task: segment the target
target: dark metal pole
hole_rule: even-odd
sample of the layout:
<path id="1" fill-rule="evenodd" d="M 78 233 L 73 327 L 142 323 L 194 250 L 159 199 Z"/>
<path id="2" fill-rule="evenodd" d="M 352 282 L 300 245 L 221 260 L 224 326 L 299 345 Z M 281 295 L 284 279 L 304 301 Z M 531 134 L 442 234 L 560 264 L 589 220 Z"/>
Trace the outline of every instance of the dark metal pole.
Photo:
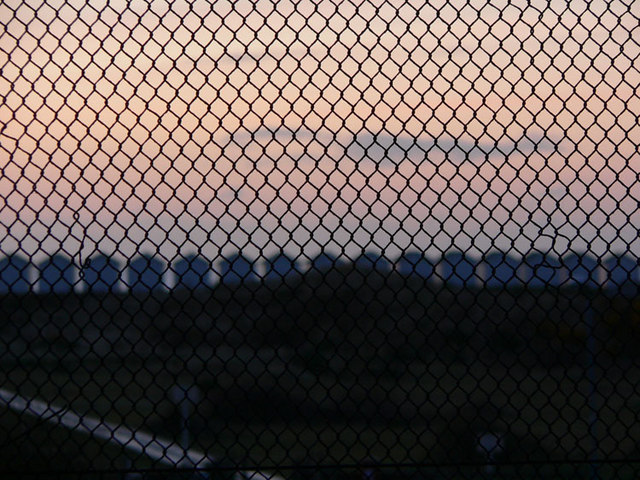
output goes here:
<path id="1" fill-rule="evenodd" d="M 599 478 L 597 465 L 598 449 L 598 444 L 596 436 L 597 414 L 597 408 L 595 404 L 596 396 L 596 364 L 595 360 L 596 354 L 595 332 L 594 295 L 590 292 L 587 296 L 587 306 L 585 314 L 585 319 L 587 326 L 587 377 L 589 388 L 587 400 L 587 404 L 589 412 L 589 418 L 588 422 L 589 436 L 592 442 L 591 449 L 589 453 L 589 459 L 591 463 L 591 479 L 596 480 Z"/>

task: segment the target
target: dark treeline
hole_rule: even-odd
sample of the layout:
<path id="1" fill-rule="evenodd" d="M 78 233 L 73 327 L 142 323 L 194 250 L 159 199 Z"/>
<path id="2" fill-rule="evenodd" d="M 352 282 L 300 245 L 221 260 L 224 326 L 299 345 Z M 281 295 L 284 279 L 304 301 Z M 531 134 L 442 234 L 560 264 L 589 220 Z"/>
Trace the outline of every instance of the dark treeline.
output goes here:
<path id="1" fill-rule="evenodd" d="M 385 275 L 393 272 L 406 277 L 418 277 L 424 280 L 444 282 L 454 287 L 545 287 L 559 287 L 572 284 L 600 287 L 634 297 L 640 282 L 640 270 L 637 259 L 628 254 L 599 258 L 583 253 L 571 253 L 561 258 L 534 252 L 520 258 L 495 251 L 479 259 L 457 251 L 449 251 L 440 258 L 431 258 L 417 251 L 409 251 L 391 261 L 374 252 L 366 251 L 357 258 L 345 260 L 327 252 L 322 252 L 313 258 L 293 258 L 282 252 L 262 260 L 251 259 L 238 252 L 212 262 L 200 255 L 192 254 L 180 257 L 169 263 L 162 257 L 140 255 L 124 263 L 110 256 L 100 253 L 93 256 L 80 268 L 68 257 L 58 254 L 33 265 L 25 258 L 16 254 L 0 259 L 0 293 L 24 294 L 33 291 L 41 293 L 64 293 L 74 290 L 89 290 L 100 293 L 129 290 L 135 292 L 178 289 L 212 288 L 218 283 L 233 285 L 258 282 L 297 281 L 303 274 L 353 268 Z"/>

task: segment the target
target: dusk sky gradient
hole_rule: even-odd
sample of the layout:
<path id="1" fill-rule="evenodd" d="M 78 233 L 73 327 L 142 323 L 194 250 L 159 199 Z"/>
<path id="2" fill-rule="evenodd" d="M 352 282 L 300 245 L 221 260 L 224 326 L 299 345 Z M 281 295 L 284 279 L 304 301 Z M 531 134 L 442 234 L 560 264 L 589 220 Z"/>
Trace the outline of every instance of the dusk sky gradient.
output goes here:
<path id="1" fill-rule="evenodd" d="M 167 259 L 198 250 L 211 259 L 240 248 L 253 257 L 283 247 L 292 254 L 313 254 L 324 247 L 353 256 L 364 247 L 394 255 L 408 248 L 435 254 L 451 248 L 469 249 L 479 255 L 497 248 L 524 255 L 530 248 L 549 249 L 536 232 L 549 216 L 571 242 L 557 247 L 602 254 L 629 251 L 639 256 L 640 140 L 640 4 L 636 2 L 525 1 L 357 2 L 307 1 L 253 2 L 7 1 L 0 8 L 0 250 L 39 257 L 62 250 L 74 255 L 80 246 L 81 224 L 87 228 L 86 255 L 98 250 L 127 257 L 139 252 L 159 253 Z M 80 224 L 74 224 L 73 212 L 79 212 Z"/>

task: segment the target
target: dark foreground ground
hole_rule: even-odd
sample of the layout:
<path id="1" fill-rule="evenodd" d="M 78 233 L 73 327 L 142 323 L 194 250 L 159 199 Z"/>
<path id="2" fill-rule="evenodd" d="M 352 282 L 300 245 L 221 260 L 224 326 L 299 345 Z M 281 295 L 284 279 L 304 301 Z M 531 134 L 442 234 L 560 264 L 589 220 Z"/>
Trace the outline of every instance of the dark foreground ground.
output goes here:
<path id="1" fill-rule="evenodd" d="M 376 478 L 593 478 L 592 461 L 614 461 L 597 469 L 602 478 L 633 478 L 639 471 L 630 459 L 640 459 L 640 301 L 575 287 L 552 289 L 458 289 L 395 277 L 367 277 L 344 271 L 334 278 L 307 277 L 291 284 L 254 285 L 143 295 L 6 296 L 0 300 L 0 385 L 4 388 L 169 438 L 177 438 L 181 429 L 180 415 L 170 391 L 177 385 L 195 386 L 189 424 L 192 445 L 211 454 L 226 466 L 279 470 L 289 478 L 362 478 L 362 463 L 393 464 L 394 468 L 377 467 Z M 145 468 L 152 465 L 143 457 L 129 458 L 122 450 L 32 418 L 0 410 L 3 443 L 0 454 L 4 472 L 61 469 Z M 473 465 L 462 469 L 461 464 L 487 462 L 487 455 L 479 450 L 479 438 L 488 431 L 500 438 L 500 451 L 495 453 L 495 473 Z M 317 471 L 306 467 L 343 465 Z"/>

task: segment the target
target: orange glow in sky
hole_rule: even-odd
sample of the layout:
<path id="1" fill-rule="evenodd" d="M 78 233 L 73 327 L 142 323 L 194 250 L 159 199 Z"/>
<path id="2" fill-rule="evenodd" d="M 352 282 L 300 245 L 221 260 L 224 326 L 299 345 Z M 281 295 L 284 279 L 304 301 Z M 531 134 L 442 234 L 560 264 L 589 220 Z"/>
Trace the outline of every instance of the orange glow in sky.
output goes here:
<path id="1" fill-rule="evenodd" d="M 640 61 L 640 6 L 636 2 L 492 1 L 299 1 L 150 1 L 7 1 L 0 4 L 0 225 L 4 230 L 2 252 L 20 249 L 36 255 L 80 246 L 69 234 L 77 210 L 96 248 L 128 256 L 139 250 L 158 250 L 169 258 L 179 251 L 199 249 L 213 258 L 222 250 L 243 247 L 252 255 L 284 245 L 295 253 L 306 243 L 311 250 L 327 245 L 353 252 L 365 246 L 381 250 L 471 248 L 481 252 L 514 245 L 524 254 L 535 240 L 527 217 L 551 215 L 581 247 L 600 255 L 607 249 L 640 251 L 636 225 L 640 225 L 640 161 L 638 157 Z M 550 194 L 559 190 L 566 197 L 556 205 Z"/>

